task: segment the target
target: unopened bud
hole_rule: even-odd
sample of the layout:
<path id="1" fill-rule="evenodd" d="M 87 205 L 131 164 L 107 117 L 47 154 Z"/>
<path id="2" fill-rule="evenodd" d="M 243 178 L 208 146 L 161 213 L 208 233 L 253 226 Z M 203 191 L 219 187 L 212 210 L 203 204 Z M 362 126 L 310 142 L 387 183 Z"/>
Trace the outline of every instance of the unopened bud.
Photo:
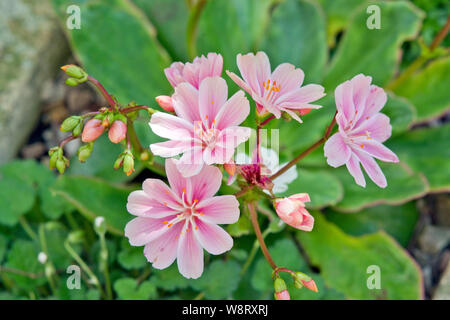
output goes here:
<path id="1" fill-rule="evenodd" d="M 46 254 L 44 252 L 40 252 L 38 255 L 38 260 L 41 264 L 45 264 L 46 263 L 48 258 Z"/>
<path id="2" fill-rule="evenodd" d="M 60 130 L 64 132 L 66 132 L 74 130 L 80 122 L 81 121 L 81 117 L 77 116 L 72 116 L 67 118 L 61 123 Z"/>
<path id="3" fill-rule="evenodd" d="M 281 278 L 279 277 L 277 277 L 274 282 L 275 294 L 275 296 L 274 294 L 276 300 L 290 300 L 290 296 L 288 291 L 286 285 L 285 281 Z"/>
<path id="4" fill-rule="evenodd" d="M 162 95 L 155 98 L 156 102 L 166 111 L 171 113 L 174 112 L 173 102 L 171 97 L 170 96 L 166 96 Z"/>
<path id="5" fill-rule="evenodd" d="M 65 171 L 66 167 L 66 163 L 63 158 L 58 158 L 56 161 L 56 169 L 60 172 L 58 173 L 63 174 Z"/>
<path id="6" fill-rule="evenodd" d="M 104 217 L 100 216 L 99 216 L 95 218 L 94 223 L 94 229 L 99 236 L 104 235 L 106 232 L 106 223 Z"/>
<path id="7" fill-rule="evenodd" d="M 77 152 L 78 158 L 80 162 L 84 162 L 91 156 L 93 149 L 93 142 L 89 143 L 80 147 Z"/>
<path id="8" fill-rule="evenodd" d="M 298 110 L 300 115 L 304 115 L 309 113 L 312 109 L 302 109 Z"/>
<path id="9" fill-rule="evenodd" d="M 52 171 L 55 167 L 56 169 L 56 163 L 58 159 L 58 154 L 57 152 L 53 152 L 50 157 L 49 163 L 49 167 Z"/>
<path id="10" fill-rule="evenodd" d="M 83 127 L 83 123 L 84 122 L 80 121 L 77 126 L 73 129 L 72 134 L 75 137 L 79 136 L 81 134 Z"/>
<path id="11" fill-rule="evenodd" d="M 124 159 L 124 155 L 122 153 L 117 159 L 114 164 L 114 169 L 116 170 L 120 168 L 123 164 Z"/>
<path id="12" fill-rule="evenodd" d="M 78 79 L 82 79 L 87 76 L 86 72 L 84 70 L 77 66 L 72 64 L 68 65 L 66 65 L 61 67 L 62 70 L 66 72 L 65 73 L 71 77 Z"/>
<path id="13" fill-rule="evenodd" d="M 120 120 L 115 120 L 112 124 L 109 130 L 108 135 L 110 141 L 114 143 L 118 143 L 124 139 L 125 139 L 127 132 L 127 126 L 124 122 Z"/>
<path id="14" fill-rule="evenodd" d="M 102 126 L 102 121 L 98 120 L 100 119 L 93 119 L 89 120 L 84 127 L 82 134 L 82 141 L 85 142 L 90 142 L 96 140 L 103 132 L 105 128 L 106 127 Z"/>
<path id="15" fill-rule="evenodd" d="M 125 154 L 123 162 L 123 170 L 126 174 L 128 177 L 134 170 L 134 159 L 133 155 L 129 152 Z"/>
<path id="16" fill-rule="evenodd" d="M 71 243 L 78 243 L 83 241 L 84 237 L 84 231 L 82 230 L 74 230 L 76 231 L 72 231 L 68 236 L 68 241 Z"/>
<path id="17" fill-rule="evenodd" d="M 303 285 L 308 289 L 315 292 L 318 292 L 318 290 L 317 286 L 314 281 L 314 280 L 310 279 L 312 280 L 307 281 L 303 281 Z"/>
<path id="18" fill-rule="evenodd" d="M 229 163 L 225 163 L 224 165 L 224 169 L 230 176 L 234 176 L 236 172 L 236 165 L 231 159 L 231 162 Z"/>
<path id="19" fill-rule="evenodd" d="M 303 286 L 304 286 L 308 289 L 315 292 L 318 292 L 318 290 L 317 286 L 314 281 L 311 277 L 301 272 L 296 272 L 294 281 L 294 285 L 298 288 L 300 288 Z"/>
<path id="20" fill-rule="evenodd" d="M 150 155 L 148 151 L 146 150 L 144 150 L 140 155 L 140 160 L 143 161 L 148 161 L 150 159 Z"/>

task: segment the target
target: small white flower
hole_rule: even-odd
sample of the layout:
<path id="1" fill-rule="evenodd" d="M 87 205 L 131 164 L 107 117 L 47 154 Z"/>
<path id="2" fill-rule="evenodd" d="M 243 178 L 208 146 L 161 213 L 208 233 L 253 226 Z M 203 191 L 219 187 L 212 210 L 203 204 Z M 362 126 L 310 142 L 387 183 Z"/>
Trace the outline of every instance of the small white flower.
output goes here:
<path id="1" fill-rule="evenodd" d="M 48 258 L 46 254 L 44 252 L 40 252 L 38 255 L 38 260 L 41 264 L 45 264 L 47 262 L 47 258 Z"/>

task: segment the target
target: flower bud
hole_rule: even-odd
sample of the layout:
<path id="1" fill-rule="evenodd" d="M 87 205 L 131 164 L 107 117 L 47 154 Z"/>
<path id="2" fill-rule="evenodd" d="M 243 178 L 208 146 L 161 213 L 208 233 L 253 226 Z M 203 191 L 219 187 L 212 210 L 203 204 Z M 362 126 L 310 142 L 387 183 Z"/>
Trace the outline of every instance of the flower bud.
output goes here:
<path id="1" fill-rule="evenodd" d="M 229 163 L 225 163 L 224 165 L 224 169 L 230 176 L 234 176 L 236 172 L 236 165 L 232 159 Z"/>
<path id="2" fill-rule="evenodd" d="M 58 173 L 63 174 L 65 172 L 66 166 L 66 161 L 62 158 L 58 158 L 56 161 L 56 169 L 60 172 Z"/>
<path id="3" fill-rule="evenodd" d="M 83 127 L 83 123 L 84 122 L 80 121 L 77 126 L 73 129 L 72 134 L 75 137 L 79 136 L 81 134 Z"/>
<path id="4" fill-rule="evenodd" d="M 129 152 L 127 152 L 124 157 L 123 164 L 123 170 L 126 174 L 128 177 L 134 170 L 134 159 L 133 155 Z"/>
<path id="5" fill-rule="evenodd" d="M 162 95 L 155 98 L 156 102 L 161 106 L 161 108 L 168 112 L 174 112 L 174 109 L 172 99 L 170 96 L 166 96 Z"/>
<path id="6" fill-rule="evenodd" d="M 285 281 L 281 278 L 279 277 L 277 277 L 274 282 L 275 294 L 275 296 L 274 294 L 276 300 L 290 300 L 290 296 L 288 291 L 286 285 Z"/>
<path id="7" fill-rule="evenodd" d="M 65 81 L 65 82 L 68 86 L 72 86 L 73 87 L 78 85 L 79 83 L 79 81 L 77 79 L 73 78 L 67 78 Z"/>
<path id="8" fill-rule="evenodd" d="M 91 156 L 93 149 L 93 142 L 89 143 L 80 147 L 77 152 L 78 158 L 80 162 L 84 162 Z"/>
<path id="9" fill-rule="evenodd" d="M 82 230 L 76 230 L 69 233 L 68 237 L 68 241 L 71 243 L 79 243 L 83 241 L 84 237 L 84 231 Z"/>
<path id="10" fill-rule="evenodd" d="M 116 160 L 114 164 L 114 169 L 116 170 L 120 168 L 121 167 L 122 167 L 124 159 L 124 155 L 122 153 Z"/>
<path id="11" fill-rule="evenodd" d="M 318 290 L 317 286 L 314 281 L 314 280 L 310 279 L 312 280 L 306 281 L 302 281 L 303 285 L 308 289 L 315 292 L 318 292 Z"/>
<path id="12" fill-rule="evenodd" d="M 106 233 L 106 223 L 104 217 L 100 216 L 99 216 L 95 218 L 94 223 L 94 229 L 98 235 L 102 236 L 103 235 Z"/>
<path id="13" fill-rule="evenodd" d="M 98 120 L 100 119 L 93 119 L 89 120 L 84 127 L 82 134 L 82 141 L 85 142 L 90 142 L 96 140 L 103 132 L 105 128 L 106 127 L 102 126 L 102 121 Z"/>
<path id="14" fill-rule="evenodd" d="M 273 203 L 276 211 L 279 217 L 286 223 L 295 228 L 305 231 L 312 231 L 314 223 L 314 219 L 306 209 L 304 202 L 309 202 L 310 200 L 309 195 L 305 193 L 300 193 L 291 196 L 287 198 L 281 198 L 275 199 Z"/>
<path id="15" fill-rule="evenodd" d="M 40 252 L 38 255 L 38 260 L 41 264 L 45 264 L 46 263 L 48 258 L 46 254 L 44 253 L 46 252 Z"/>
<path id="16" fill-rule="evenodd" d="M 58 154 L 58 152 L 54 152 L 50 155 L 49 166 L 49 167 L 52 171 L 55 167 L 56 169 L 56 163 L 59 157 Z"/>
<path id="17" fill-rule="evenodd" d="M 73 116 L 66 118 L 62 123 L 59 129 L 63 132 L 66 132 L 74 130 L 80 122 L 81 121 L 81 117 L 77 116 Z"/>
<path id="18" fill-rule="evenodd" d="M 300 109 L 299 112 L 300 115 L 305 115 L 309 113 L 312 109 Z"/>
<path id="19" fill-rule="evenodd" d="M 123 121 L 119 120 L 115 120 L 112 124 L 109 130 L 108 135 L 110 141 L 114 143 L 118 143 L 124 139 L 125 139 L 127 132 L 127 127 L 125 123 Z"/>
<path id="20" fill-rule="evenodd" d="M 298 288 L 300 288 L 304 286 L 308 289 L 314 291 L 314 292 L 318 292 L 318 289 L 314 281 L 311 277 L 301 272 L 296 272 L 294 280 L 294 285 Z"/>
<path id="21" fill-rule="evenodd" d="M 66 74 L 77 79 L 81 79 L 87 75 L 85 71 L 81 68 L 75 65 L 71 64 L 69 65 L 65 65 L 60 68 L 64 71 L 65 71 Z"/>

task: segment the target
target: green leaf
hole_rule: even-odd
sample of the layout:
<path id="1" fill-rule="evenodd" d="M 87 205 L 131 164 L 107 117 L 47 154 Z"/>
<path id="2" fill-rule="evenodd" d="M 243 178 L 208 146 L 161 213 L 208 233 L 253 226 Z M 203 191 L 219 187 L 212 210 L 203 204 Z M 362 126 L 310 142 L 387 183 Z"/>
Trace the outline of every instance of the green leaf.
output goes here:
<path id="1" fill-rule="evenodd" d="M 243 211 L 242 210 L 239 220 L 235 223 L 227 226 L 226 229 L 229 234 L 233 237 L 238 237 L 252 233 L 253 231 L 252 225 L 249 216 Z"/>
<path id="2" fill-rule="evenodd" d="M 269 10 L 272 0 L 216 0 L 214 1 L 208 1 L 203 10 L 198 26 L 197 48 L 199 54 L 206 54 L 209 52 L 218 52 L 223 55 L 224 63 L 224 70 L 237 71 L 236 60 L 237 53 L 246 53 L 253 50 L 263 35 L 266 26 L 269 20 Z"/>
<path id="3" fill-rule="evenodd" d="M 1 209 L 0 220 L 0 224 L 8 226 L 13 226 L 18 223 L 20 216 L 31 210 L 35 201 L 35 192 L 32 187 L 22 181 L 5 176 L 0 179 L 0 205 Z"/>
<path id="4" fill-rule="evenodd" d="M 332 223 L 327 221 L 320 212 L 314 212 L 315 222 L 314 231 L 307 233 L 299 231 L 297 237 L 314 265 L 320 268 L 322 277 L 327 285 L 340 291 L 350 299 L 375 299 L 379 298 L 390 299 L 419 299 L 423 298 L 422 277 L 421 272 L 415 261 L 388 235 L 381 231 L 373 234 L 356 237 L 346 234 Z M 381 289 L 369 289 L 367 283 L 372 279 L 368 278 L 374 273 L 367 272 L 367 268 L 374 265 L 380 267 Z"/>
<path id="5" fill-rule="evenodd" d="M 241 266 L 236 261 L 230 260 L 226 261 L 220 260 L 214 260 L 204 272 L 204 274 L 198 279 L 190 281 L 192 287 L 199 291 L 204 292 L 206 299 L 225 299 L 230 297 L 233 292 L 237 289 L 240 279 L 240 274 Z"/>
<path id="6" fill-rule="evenodd" d="M 450 138 L 450 125 L 446 124 L 441 127 L 418 129 L 404 134 L 398 137 L 391 139 L 386 142 L 387 146 L 396 152 L 400 159 L 409 165 L 414 171 L 423 173 L 429 182 L 431 192 L 444 192 L 450 190 L 450 170 L 449 166 L 450 152 L 449 144 Z"/>
<path id="7" fill-rule="evenodd" d="M 378 1 L 373 3 L 380 7 L 381 23 L 381 29 L 367 29 L 366 22 L 369 16 L 366 12 L 366 5 L 355 15 L 346 32 L 333 59 L 323 84 L 327 90 L 334 90 L 339 83 L 350 79 L 357 74 L 362 73 L 373 77 L 373 83 L 380 86 L 384 86 L 393 76 L 397 68 L 400 47 L 403 42 L 416 36 L 420 28 L 423 15 L 421 11 L 408 2 L 403 1 L 389 2 Z"/>
<path id="8" fill-rule="evenodd" d="M 186 5 L 186 1 L 172 0 L 154 0 L 150 1 L 146 0 L 132 0 L 148 17 L 157 30 L 157 37 L 159 41 L 176 61 L 187 61 L 188 57 L 185 38 L 186 36 L 186 27 L 189 13 L 189 9 Z"/>
<path id="9" fill-rule="evenodd" d="M 450 82 L 450 57 L 446 57 L 432 62 L 423 69 L 412 76 L 407 78 L 398 86 L 394 90 L 396 94 L 406 97 L 417 109 L 417 122 L 423 122 L 440 116 L 450 109 L 450 91 L 447 89 Z"/>
<path id="10" fill-rule="evenodd" d="M 126 0 L 94 1 L 53 0 L 54 7 L 64 23 L 67 18 L 66 10 L 69 5 L 76 4 L 80 6 L 82 15 L 80 29 L 69 30 L 69 39 L 72 47 L 87 72 L 101 82 L 106 89 L 123 103 L 134 100 L 139 104 L 151 104 L 155 96 L 170 92 L 170 86 L 164 76 L 163 69 L 169 65 L 170 61 L 167 54 L 157 42 L 154 28 L 142 12 Z"/>
<path id="11" fill-rule="evenodd" d="M 307 208 L 322 208 L 329 205 L 333 205 L 337 203 L 342 199 L 344 194 L 343 187 L 340 182 L 336 177 L 325 170 L 307 169 L 300 168 L 298 171 L 298 177 L 296 180 L 289 184 L 287 191 L 280 195 L 286 197 L 296 193 L 308 193 L 312 202 L 306 203 Z"/>
<path id="12" fill-rule="evenodd" d="M 3 259 L 5 255 L 7 248 L 8 242 L 8 238 L 7 238 L 1 234 L 0 235 L 0 265 L 3 261 Z"/>
<path id="13" fill-rule="evenodd" d="M 390 118 L 390 123 L 392 126 L 392 136 L 398 135 L 408 130 L 412 124 L 416 116 L 416 112 L 414 106 L 405 99 L 394 95 L 389 92 L 388 99 L 386 104 L 381 111 Z"/>
<path id="14" fill-rule="evenodd" d="M 333 208 L 339 211 L 346 212 L 356 212 L 364 208 L 380 204 L 398 205 L 422 196 L 428 192 L 429 188 L 427 181 L 422 174 L 413 172 L 403 161 L 401 156 L 399 164 L 383 163 L 379 164 L 387 180 L 387 188 L 381 188 L 374 184 L 366 174 L 366 187 L 364 188 L 356 184 L 353 178 L 345 167 L 331 170 L 340 180 L 344 188 L 344 198 Z"/>
<path id="15" fill-rule="evenodd" d="M 143 247 L 135 247 L 130 245 L 127 239 L 122 239 L 121 246 L 121 250 L 118 255 L 118 261 L 121 266 L 127 270 L 136 269 L 144 267 L 148 263 L 143 253 Z"/>
<path id="16" fill-rule="evenodd" d="M 103 216 L 106 222 L 108 231 L 117 235 L 122 235 L 126 224 L 131 218 L 126 209 L 127 198 L 132 189 L 113 185 L 106 181 L 96 178 L 91 178 L 79 176 L 69 176 L 65 175 L 60 177 L 52 189 L 54 193 L 62 197 L 75 207 L 83 215 L 88 219 L 92 221 L 98 216 Z"/>
<path id="17" fill-rule="evenodd" d="M 325 21 L 324 16 L 316 3 L 310 1 L 298 0 L 288 0 L 278 4 L 272 14 L 271 19 L 261 47 L 267 53 L 270 58 L 272 69 L 282 63 L 288 62 L 302 69 L 305 73 L 306 82 L 315 82 L 321 79 L 324 67 L 327 60 L 328 52 L 326 44 L 326 38 Z"/>
<path id="18" fill-rule="evenodd" d="M 163 270 L 152 269 L 153 275 L 150 281 L 157 287 L 168 291 L 172 291 L 176 289 L 186 289 L 189 285 L 189 280 L 183 277 L 179 272 L 176 262 L 169 267 Z"/>
<path id="19" fill-rule="evenodd" d="M 22 183 L 27 185 L 23 187 L 25 191 L 34 189 L 34 193 L 38 195 L 40 199 L 40 207 L 45 216 L 51 219 L 58 219 L 68 208 L 67 203 L 58 197 L 52 195 L 49 189 L 56 181 L 56 176 L 52 171 L 43 165 L 33 160 L 17 160 L 6 164 L 1 167 L 0 171 L 3 176 L 16 180 L 16 183 Z"/>
<path id="20" fill-rule="evenodd" d="M 157 297 L 156 287 L 150 281 L 146 281 L 142 283 L 138 286 L 137 281 L 131 278 L 123 278 L 118 280 L 114 284 L 114 289 L 120 299 L 125 300 L 145 300 L 152 299 Z"/>
<path id="21" fill-rule="evenodd" d="M 73 260 L 67 251 L 64 246 L 64 242 L 68 236 L 68 232 L 62 224 L 54 222 L 45 225 L 44 229 L 45 239 L 47 247 L 48 253 L 48 258 L 54 265 L 58 269 L 65 269 Z M 75 251 L 79 253 L 81 250 L 81 246 L 76 243 L 73 247 Z"/>
<path id="22" fill-rule="evenodd" d="M 46 280 L 44 273 L 44 267 L 38 260 L 38 255 L 40 251 L 37 245 L 33 242 L 20 239 L 14 241 L 13 245 L 8 253 L 6 267 L 27 273 L 33 274 L 37 278 L 32 278 L 21 274 L 13 273 L 8 273 L 7 277 L 12 279 L 18 287 L 27 290 L 35 290 L 37 286 L 44 284 Z"/>
<path id="23" fill-rule="evenodd" d="M 330 210 L 326 212 L 326 219 L 334 223 L 346 233 L 354 236 L 358 236 L 383 230 L 392 236 L 403 246 L 407 246 L 413 234 L 419 215 L 415 202 L 409 202 L 404 205 L 396 206 L 381 205 L 365 209 L 355 214 L 345 214 Z"/>

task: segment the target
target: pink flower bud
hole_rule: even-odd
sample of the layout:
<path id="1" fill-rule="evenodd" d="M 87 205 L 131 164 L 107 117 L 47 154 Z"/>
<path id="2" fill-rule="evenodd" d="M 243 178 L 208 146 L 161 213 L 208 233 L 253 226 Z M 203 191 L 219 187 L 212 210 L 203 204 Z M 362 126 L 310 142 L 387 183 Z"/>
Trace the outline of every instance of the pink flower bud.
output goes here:
<path id="1" fill-rule="evenodd" d="M 82 134 L 82 141 L 85 142 L 90 142 L 95 140 L 102 134 L 106 127 L 102 126 L 102 121 L 98 119 L 92 119 L 88 121 L 84 127 Z"/>
<path id="2" fill-rule="evenodd" d="M 276 293 L 275 294 L 275 299 L 278 300 L 290 300 L 290 296 L 288 290 L 283 290 L 283 291 Z"/>
<path id="3" fill-rule="evenodd" d="M 126 124 L 122 121 L 121 120 L 118 120 L 114 121 L 109 130 L 108 135 L 110 141 L 114 143 L 118 143 L 124 139 L 125 139 L 127 132 L 127 128 Z"/>
<path id="4" fill-rule="evenodd" d="M 236 165 L 232 159 L 229 163 L 225 163 L 224 165 L 224 169 L 230 176 L 234 176 L 236 172 Z"/>
<path id="5" fill-rule="evenodd" d="M 291 196 L 287 198 L 279 198 L 274 201 L 274 206 L 279 217 L 286 223 L 295 228 L 306 231 L 310 231 L 313 229 L 314 219 L 310 214 L 305 208 L 304 202 L 309 202 L 310 200 L 309 195 L 305 193 L 300 193 Z"/>
<path id="6" fill-rule="evenodd" d="M 314 280 L 310 279 L 312 280 L 306 281 L 302 280 L 303 285 L 308 289 L 315 292 L 318 292 L 318 289 L 314 281 Z"/>
<path id="7" fill-rule="evenodd" d="M 170 112 L 174 112 L 174 109 L 172 99 L 170 96 L 166 96 L 162 95 L 155 98 L 156 101 L 165 111 Z"/>

